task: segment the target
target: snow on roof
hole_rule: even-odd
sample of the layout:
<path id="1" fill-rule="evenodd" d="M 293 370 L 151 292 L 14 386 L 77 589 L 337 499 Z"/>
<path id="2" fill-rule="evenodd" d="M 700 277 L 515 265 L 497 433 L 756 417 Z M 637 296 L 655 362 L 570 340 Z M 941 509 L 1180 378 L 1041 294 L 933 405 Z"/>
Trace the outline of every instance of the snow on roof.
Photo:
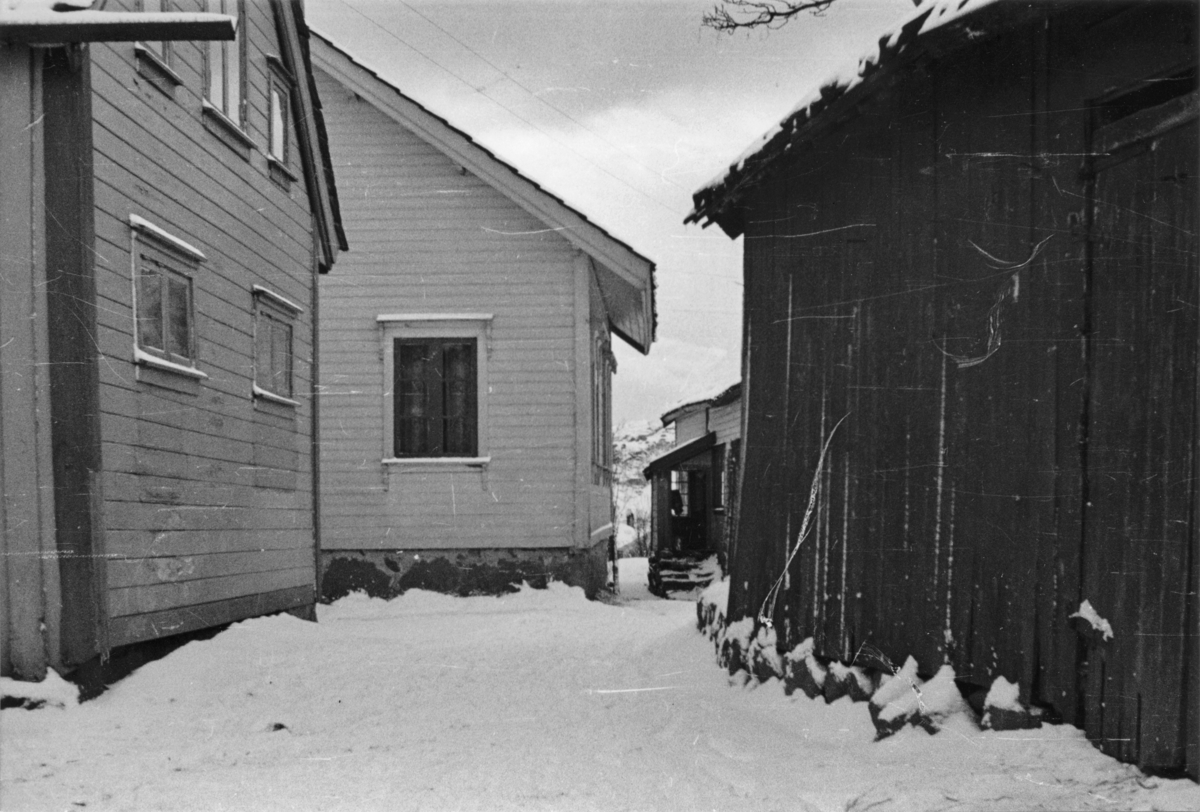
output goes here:
<path id="1" fill-rule="evenodd" d="M 732 383 L 726 382 L 720 386 L 709 390 L 700 396 L 679 401 L 669 407 L 664 411 L 661 419 L 664 426 L 678 419 L 684 411 L 694 407 L 722 405 L 735 399 L 740 395 L 741 379 Z"/>
<path id="2" fill-rule="evenodd" d="M 106 11 L 92 9 L 92 0 L 0 0 L 0 42 L 41 44 L 71 42 L 134 41 L 145 38 L 169 40 L 233 40 L 237 20 L 230 15 L 204 12 L 166 12 Z"/>
<path id="3" fill-rule="evenodd" d="M 916 9 L 879 38 L 877 45 L 854 62 L 847 63 L 802 99 L 785 118 L 756 140 L 728 167 L 693 194 L 694 206 L 684 223 L 691 223 L 706 219 L 705 226 L 714 222 L 724 205 L 737 189 L 753 181 L 771 160 L 792 148 L 792 137 L 831 106 L 836 101 L 910 49 L 916 40 L 935 30 L 962 19 L 1002 0 L 921 0 Z"/>
<path id="4" fill-rule="evenodd" d="M 0 2 L 0 17 L 10 13 L 26 14 L 31 13 L 45 13 L 71 11 L 91 8 L 95 0 L 6 0 L 6 2 Z"/>

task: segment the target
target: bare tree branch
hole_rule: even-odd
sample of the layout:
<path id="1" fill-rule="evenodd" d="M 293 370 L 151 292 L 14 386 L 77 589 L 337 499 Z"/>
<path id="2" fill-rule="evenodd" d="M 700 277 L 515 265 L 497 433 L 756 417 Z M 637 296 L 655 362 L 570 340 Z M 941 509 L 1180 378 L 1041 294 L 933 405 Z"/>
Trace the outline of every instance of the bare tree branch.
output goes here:
<path id="1" fill-rule="evenodd" d="M 731 33 L 740 29 L 764 28 L 771 29 L 778 28 L 785 24 L 793 17 L 803 12 L 809 12 L 815 15 L 822 14 L 835 0 L 724 0 L 704 14 L 701 21 L 703 26 L 711 28 L 719 32 Z"/>

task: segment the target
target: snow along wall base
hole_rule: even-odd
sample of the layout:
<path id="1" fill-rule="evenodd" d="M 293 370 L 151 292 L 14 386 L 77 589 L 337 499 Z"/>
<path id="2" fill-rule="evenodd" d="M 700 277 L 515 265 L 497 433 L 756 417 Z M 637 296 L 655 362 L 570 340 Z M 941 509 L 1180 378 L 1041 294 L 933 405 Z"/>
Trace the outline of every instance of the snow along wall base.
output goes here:
<path id="1" fill-rule="evenodd" d="M 515 592 L 523 581 L 536 588 L 544 588 L 551 580 L 582 588 L 590 600 L 606 586 L 609 545 L 606 539 L 588 549 L 569 548 L 428 550 L 416 549 L 387 551 L 367 550 L 323 550 L 320 559 L 320 582 L 321 602 L 329 603 L 354 591 L 363 591 L 371 596 L 389 599 L 414 588 L 464 596 Z"/>

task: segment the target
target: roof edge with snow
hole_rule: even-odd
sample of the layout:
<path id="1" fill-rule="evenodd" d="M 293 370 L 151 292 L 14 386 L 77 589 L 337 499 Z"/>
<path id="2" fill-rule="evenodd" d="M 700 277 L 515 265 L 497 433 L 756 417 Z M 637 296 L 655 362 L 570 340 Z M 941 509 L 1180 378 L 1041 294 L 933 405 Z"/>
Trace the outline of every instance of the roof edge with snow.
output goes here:
<path id="1" fill-rule="evenodd" d="M 648 462 L 643 471 L 643 477 L 649 481 L 657 472 L 669 470 L 676 465 L 716 446 L 716 433 L 711 431 L 682 445 L 677 446 Z"/>
<path id="2" fill-rule="evenodd" d="M 740 205 L 746 193 L 756 187 L 771 166 L 783 156 L 796 153 L 822 133 L 857 117 L 863 102 L 907 75 L 900 68 L 912 64 L 922 55 L 940 56 L 989 38 L 1045 12 L 1048 3 L 1031 3 L 1018 0 L 926 0 L 878 41 L 877 46 L 852 65 L 840 71 L 807 96 L 778 124 L 754 142 L 736 161 L 693 194 L 693 209 L 684 220 L 685 224 L 700 223 L 704 228 L 716 222 L 732 239 L 745 231 Z"/>
<path id="3" fill-rule="evenodd" d="M 661 422 L 665 426 L 680 419 L 689 413 L 704 407 L 713 408 L 729 404 L 740 398 L 741 394 L 741 380 L 733 384 L 725 386 L 710 393 L 671 406 L 662 415 Z"/>
<path id="4" fill-rule="evenodd" d="M 641 353 L 648 354 L 656 332 L 655 263 L 605 230 L 580 212 L 473 140 L 470 136 L 407 95 L 325 37 L 312 30 L 311 48 L 314 65 L 489 185 L 532 216 L 557 231 L 564 239 L 593 260 L 612 331 Z"/>
<path id="5" fill-rule="evenodd" d="M 7 9 L 0 6 L 0 41 L 13 44 L 54 45 L 69 43 L 135 41 L 183 41 L 234 40 L 236 21 L 231 15 L 196 12 L 127 12 L 88 10 L 57 11 L 52 8 L 23 8 Z"/>

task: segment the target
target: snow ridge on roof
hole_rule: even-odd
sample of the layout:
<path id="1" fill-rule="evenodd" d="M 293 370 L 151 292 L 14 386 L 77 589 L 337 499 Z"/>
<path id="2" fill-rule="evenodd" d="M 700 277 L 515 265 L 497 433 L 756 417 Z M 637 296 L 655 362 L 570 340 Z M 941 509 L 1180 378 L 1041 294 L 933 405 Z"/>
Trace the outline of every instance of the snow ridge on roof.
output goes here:
<path id="1" fill-rule="evenodd" d="M 690 408 L 702 406 L 716 406 L 723 405 L 737 399 L 740 395 L 741 383 L 740 379 L 731 384 L 727 382 L 706 392 L 698 397 L 692 397 L 677 402 L 669 407 L 663 412 L 661 420 L 665 426 L 679 418 L 681 412 Z"/>
<path id="2" fill-rule="evenodd" d="M 724 204 L 739 188 L 756 179 L 769 162 L 792 149 L 791 138 L 845 95 L 910 49 L 917 39 L 952 22 L 959 20 L 1001 0 L 922 0 L 915 10 L 879 38 L 877 45 L 854 62 L 846 64 L 809 94 L 778 124 L 754 142 L 728 167 L 693 194 L 694 207 L 683 222 L 691 223 L 706 219 L 705 226 L 714 222 Z"/>

